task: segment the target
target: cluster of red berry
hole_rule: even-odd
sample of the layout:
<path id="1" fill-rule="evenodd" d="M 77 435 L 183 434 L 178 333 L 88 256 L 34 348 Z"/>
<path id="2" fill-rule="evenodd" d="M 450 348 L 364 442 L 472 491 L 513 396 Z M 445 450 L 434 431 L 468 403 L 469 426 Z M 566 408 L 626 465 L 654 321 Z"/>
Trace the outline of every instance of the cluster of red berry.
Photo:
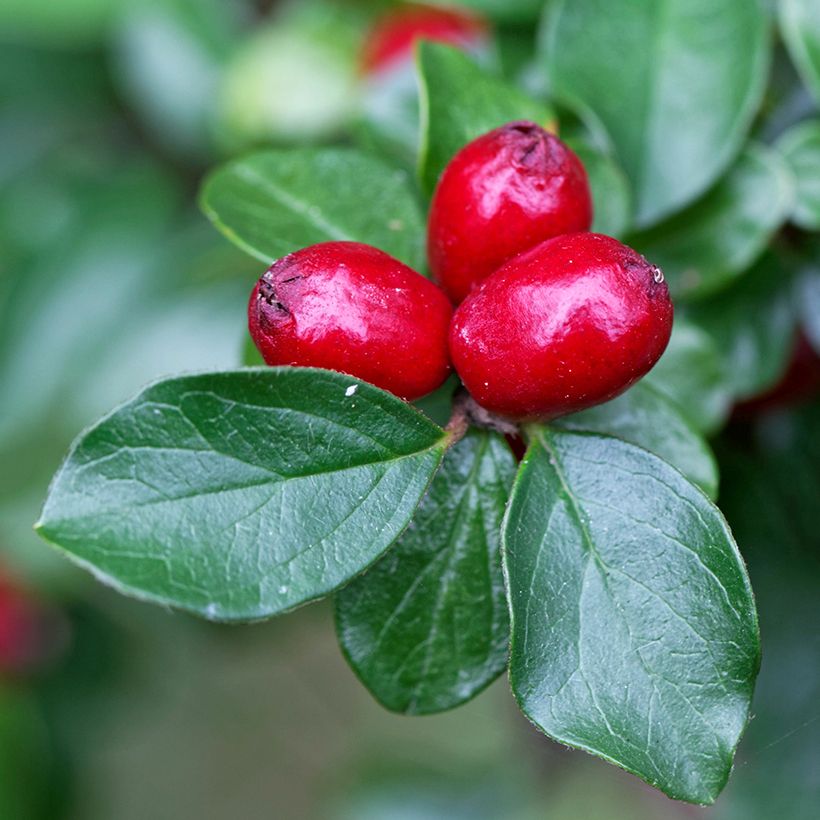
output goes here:
<path id="1" fill-rule="evenodd" d="M 667 346 L 674 312 L 661 271 L 612 237 L 591 233 L 592 203 L 586 172 L 577 156 L 555 136 L 531 122 L 514 122 L 489 132 L 465 146 L 445 168 L 434 194 L 429 217 L 428 252 L 430 266 L 438 285 L 377 248 L 353 242 L 326 242 L 300 250 L 275 262 L 257 283 L 249 302 L 249 329 L 267 364 L 312 366 L 340 371 L 364 379 L 409 401 L 440 387 L 453 367 L 476 402 L 491 412 L 516 420 L 549 419 L 609 400 L 629 387 L 653 366 Z"/>

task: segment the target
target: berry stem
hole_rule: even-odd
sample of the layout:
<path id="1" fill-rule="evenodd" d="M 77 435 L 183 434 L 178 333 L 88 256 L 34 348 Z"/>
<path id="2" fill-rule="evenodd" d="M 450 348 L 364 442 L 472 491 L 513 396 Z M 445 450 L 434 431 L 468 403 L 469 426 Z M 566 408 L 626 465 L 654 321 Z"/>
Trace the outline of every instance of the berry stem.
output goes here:
<path id="1" fill-rule="evenodd" d="M 458 442 L 466 433 L 470 426 L 493 430 L 503 435 L 517 435 L 519 431 L 518 425 L 487 410 L 479 405 L 464 388 L 460 388 L 457 392 L 454 400 L 452 414 L 446 428 L 450 436 L 450 447 Z"/>

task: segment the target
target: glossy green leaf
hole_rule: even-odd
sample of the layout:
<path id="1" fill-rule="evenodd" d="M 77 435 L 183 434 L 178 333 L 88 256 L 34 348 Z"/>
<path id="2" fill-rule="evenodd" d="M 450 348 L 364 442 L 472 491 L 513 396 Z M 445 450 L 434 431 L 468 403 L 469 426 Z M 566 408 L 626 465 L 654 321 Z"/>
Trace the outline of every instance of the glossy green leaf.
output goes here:
<path id="1" fill-rule="evenodd" d="M 376 560 L 404 529 L 438 466 L 446 441 L 445 433 L 400 399 L 345 375 L 312 369 L 267 368 L 185 377 L 158 382 L 80 436 L 54 480 L 37 530 L 102 580 L 135 597 L 184 609 L 214 620 L 251 620 L 274 615 L 333 591 Z"/>
<path id="2" fill-rule="evenodd" d="M 443 169 L 455 153 L 468 142 L 486 132 L 511 121 L 526 119 L 547 127 L 554 119 L 554 114 L 548 106 L 534 100 L 502 79 L 491 74 L 477 65 L 469 56 L 454 48 L 424 41 L 419 48 L 419 63 L 422 121 L 422 144 L 419 163 L 419 171 L 423 187 L 431 194 Z"/>
<path id="3" fill-rule="evenodd" d="M 796 199 L 791 219 L 799 227 L 812 231 L 820 231 L 820 118 L 799 124 L 785 133 L 778 142 L 777 146 L 792 171 L 796 186 Z"/>
<path id="4" fill-rule="evenodd" d="M 746 724 L 759 658 L 759 637 L 752 593 L 743 563 L 725 521 L 709 500 L 680 474 L 651 453 L 614 438 L 534 428 L 530 447 L 514 487 L 503 533 L 503 553 L 510 598 L 511 622 L 510 678 L 513 691 L 524 713 L 551 738 L 612 761 L 677 799 L 711 804 L 728 779 L 735 747 Z"/>
<path id="5" fill-rule="evenodd" d="M 393 255 L 418 270 L 423 264 L 423 221 L 408 175 L 356 150 L 344 148 L 269 150 L 229 162 L 216 170 L 204 181 L 200 205 L 215 225 L 242 249 L 267 263 L 303 247 L 323 241 L 346 240 L 367 243 Z"/>
<path id="6" fill-rule="evenodd" d="M 580 158 L 586 170 L 592 194 L 594 207 L 593 231 L 611 236 L 620 237 L 630 228 L 632 219 L 632 198 L 628 180 L 617 162 L 609 155 L 596 149 L 588 142 L 576 139 L 568 139 L 567 142 Z"/>
<path id="7" fill-rule="evenodd" d="M 650 451 L 674 466 L 713 499 L 717 496 L 718 478 L 717 465 L 709 447 L 674 403 L 659 390 L 646 381 L 641 381 L 616 399 L 555 421 L 552 425 L 567 430 L 594 432 L 614 436 Z"/>
<path id="8" fill-rule="evenodd" d="M 501 435 L 474 430 L 449 452 L 408 529 L 381 562 L 336 594 L 336 619 L 339 642 L 356 674 L 381 703 L 391 710 L 417 715 L 449 709 L 473 697 L 500 674 L 507 662 L 508 620 L 500 557 L 500 531 L 503 514 L 516 469 L 516 461 Z"/>
<path id="9" fill-rule="evenodd" d="M 751 398 L 774 384 L 786 369 L 794 343 L 797 321 L 792 296 L 792 278 L 790 269 L 775 254 L 767 254 L 743 280 L 716 297 L 693 306 L 687 315 L 714 339 L 725 363 L 726 384 L 733 392 L 736 398 Z"/>
<path id="10" fill-rule="evenodd" d="M 732 403 L 732 391 L 728 383 L 723 357 L 716 343 L 708 333 L 685 319 L 677 316 L 669 345 L 659 361 L 645 378 L 646 382 L 658 389 L 674 402 L 698 431 L 703 434 L 713 434 L 727 419 Z"/>
<path id="11" fill-rule="evenodd" d="M 779 0 L 779 19 L 781 32 L 793 61 L 807 86 L 812 90 L 816 100 L 820 101 L 820 10 L 815 0 Z"/>
<path id="12" fill-rule="evenodd" d="M 548 82 L 557 96 L 590 108 L 605 126 L 636 193 L 637 222 L 644 227 L 677 210 L 706 190 L 730 163 L 738 151 L 763 94 L 768 64 L 769 41 L 766 15 L 759 0 L 634 0 L 614 8 L 610 0 L 556 0 L 547 4 L 541 36 L 542 61 Z"/>
<path id="13" fill-rule="evenodd" d="M 751 145 L 744 152 L 726 176 L 708 193 L 681 213 L 645 232 L 631 237 L 629 243 L 662 268 L 673 296 L 679 298 L 696 299 L 723 289 L 744 273 L 765 248 L 774 233 L 788 217 L 794 202 L 793 178 L 783 160 L 776 152 L 758 145 Z"/>

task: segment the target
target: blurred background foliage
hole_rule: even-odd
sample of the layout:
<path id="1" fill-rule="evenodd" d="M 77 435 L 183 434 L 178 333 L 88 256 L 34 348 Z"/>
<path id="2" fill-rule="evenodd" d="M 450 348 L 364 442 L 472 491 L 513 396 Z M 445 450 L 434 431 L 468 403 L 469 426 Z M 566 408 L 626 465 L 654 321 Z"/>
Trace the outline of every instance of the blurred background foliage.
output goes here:
<path id="1" fill-rule="evenodd" d="M 181 371 L 234 366 L 242 360 L 244 301 L 260 265 L 229 246 L 195 209 L 196 186 L 208 164 L 258 145 L 352 142 L 364 145 L 397 167 L 412 167 L 419 144 L 418 99 L 411 58 L 379 71 L 361 72 L 365 32 L 396 4 L 382 0 L 302 0 L 290 3 L 213 0 L 3 0 L 0 11 L 0 606 L 0 818 L 337 818 L 347 820 L 435 820 L 449 818 L 813 818 L 820 803 L 820 543 L 816 521 L 820 498 L 820 368 L 820 38 L 820 8 L 810 0 L 768 3 L 769 24 L 716 46 L 758 53 L 761 103 L 739 127 L 736 155 L 683 203 L 635 182 L 639 159 L 625 153 L 611 107 L 592 78 L 583 101 L 560 94 L 574 60 L 548 45 L 562 2 L 537 0 L 474 0 L 460 4 L 487 18 L 482 35 L 461 44 L 479 64 L 557 108 L 560 132 L 577 147 L 592 173 L 601 227 L 632 242 L 663 265 L 679 301 L 673 344 L 651 377 L 713 441 L 721 469 L 721 503 L 748 563 L 761 615 L 764 657 L 753 713 L 728 789 L 709 811 L 677 805 L 608 766 L 545 741 L 517 714 L 503 680 L 457 712 L 416 720 L 386 713 L 373 702 L 343 662 L 333 635 L 329 607 L 320 604 L 276 622 L 247 628 L 218 627 L 121 599 L 67 563 L 31 533 L 49 479 L 76 432 L 149 380 Z M 596 26 L 616 26 L 620 0 L 610 1 Z"/>

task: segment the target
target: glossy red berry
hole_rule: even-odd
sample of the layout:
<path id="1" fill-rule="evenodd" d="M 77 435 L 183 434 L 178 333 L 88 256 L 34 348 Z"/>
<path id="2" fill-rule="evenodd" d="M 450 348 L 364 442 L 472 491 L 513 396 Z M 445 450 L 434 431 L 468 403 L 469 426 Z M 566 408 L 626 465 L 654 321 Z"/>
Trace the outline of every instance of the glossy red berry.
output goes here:
<path id="1" fill-rule="evenodd" d="M 483 44 L 488 39 L 488 28 L 482 18 L 463 9 L 451 9 L 415 4 L 392 10 L 378 20 L 367 36 L 362 55 L 362 72 L 369 75 L 393 68 L 402 63 L 412 61 L 414 44 L 420 38 L 470 49 Z"/>
<path id="2" fill-rule="evenodd" d="M 452 310 L 446 295 L 433 283 L 390 255 L 370 246 L 353 242 L 327 242 L 305 248 L 276 261 L 261 278 L 251 294 L 248 308 L 249 330 L 256 345 L 267 364 L 320 367 L 351 374 L 410 401 L 438 388 L 450 372 L 447 350 L 447 334 Z"/>
<path id="3" fill-rule="evenodd" d="M 501 415 L 522 420 L 549 419 L 612 399 L 626 389 L 652 368 L 666 347 L 672 329 L 673 309 L 661 271 L 634 251 L 614 239 L 599 234 L 581 233 L 552 238 L 508 262 L 471 294 L 455 312 L 450 335 L 450 348 L 453 365 L 473 398 L 486 409 Z"/>
<path id="4" fill-rule="evenodd" d="M 558 138 L 531 122 L 514 122 L 493 130 L 468 144 L 455 155 L 442 174 L 434 194 L 429 215 L 428 252 L 430 266 L 437 280 L 456 303 L 464 299 L 477 284 L 514 256 L 553 236 L 589 230 L 592 220 L 592 201 L 586 173 L 579 158 Z"/>

